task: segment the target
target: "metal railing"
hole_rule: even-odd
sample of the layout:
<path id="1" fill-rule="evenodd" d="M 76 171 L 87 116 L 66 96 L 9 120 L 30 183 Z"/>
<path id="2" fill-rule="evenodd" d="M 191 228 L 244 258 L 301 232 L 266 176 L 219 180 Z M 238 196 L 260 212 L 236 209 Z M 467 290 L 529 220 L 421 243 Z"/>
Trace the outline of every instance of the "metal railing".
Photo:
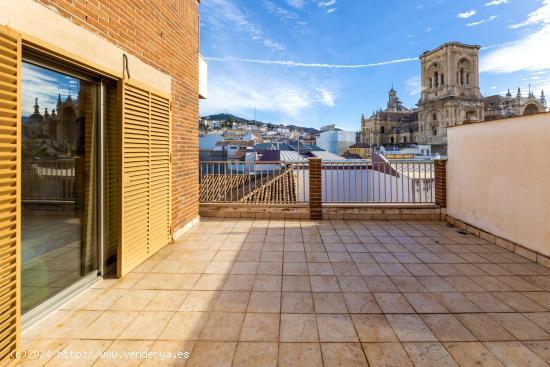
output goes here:
<path id="1" fill-rule="evenodd" d="M 322 188 L 322 202 L 326 204 L 394 204 L 398 205 L 435 204 L 435 173 L 433 161 L 377 161 L 357 160 L 355 161 L 338 161 L 322 162 L 321 184 Z M 271 162 L 215 161 L 202 161 L 199 168 L 200 182 L 200 204 L 223 203 L 260 204 L 275 204 L 286 205 L 305 204 L 309 202 L 309 162 L 290 163 L 278 161 Z"/>
<path id="2" fill-rule="evenodd" d="M 69 203 L 75 201 L 74 187 L 76 167 L 75 169 L 75 159 L 66 159 L 62 160 L 35 160 L 22 162 L 22 200 L 29 202 L 48 203 L 65 202 Z"/>
<path id="3" fill-rule="evenodd" d="M 435 184 L 434 163 L 430 161 L 344 161 L 340 162 L 322 162 L 322 203 L 345 204 L 431 204 L 435 202 Z"/>
<path id="4" fill-rule="evenodd" d="M 307 162 L 288 163 L 279 161 L 267 162 L 223 161 L 201 161 L 199 167 L 200 191 L 200 203 L 231 203 L 254 204 L 267 204 L 290 205 L 303 204 L 309 202 L 309 166 Z"/>

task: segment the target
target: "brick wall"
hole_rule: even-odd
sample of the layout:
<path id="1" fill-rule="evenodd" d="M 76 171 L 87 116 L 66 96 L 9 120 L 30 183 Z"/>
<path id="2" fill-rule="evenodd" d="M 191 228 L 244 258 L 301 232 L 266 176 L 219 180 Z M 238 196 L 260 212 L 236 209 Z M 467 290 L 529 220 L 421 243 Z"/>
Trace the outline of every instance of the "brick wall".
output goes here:
<path id="1" fill-rule="evenodd" d="M 315 220 L 319 220 L 323 218 L 322 207 L 322 164 L 320 158 L 309 158 L 309 191 L 310 219 Z"/>
<path id="2" fill-rule="evenodd" d="M 36 0 L 69 19 L 74 23 L 99 35 L 148 64 L 172 77 L 173 175 L 172 197 L 173 213 L 172 227 L 176 229 L 198 214 L 198 89 L 198 0 Z"/>
<path id="3" fill-rule="evenodd" d="M 435 179 L 435 203 L 442 208 L 446 208 L 446 167 L 447 159 L 434 159 Z"/>

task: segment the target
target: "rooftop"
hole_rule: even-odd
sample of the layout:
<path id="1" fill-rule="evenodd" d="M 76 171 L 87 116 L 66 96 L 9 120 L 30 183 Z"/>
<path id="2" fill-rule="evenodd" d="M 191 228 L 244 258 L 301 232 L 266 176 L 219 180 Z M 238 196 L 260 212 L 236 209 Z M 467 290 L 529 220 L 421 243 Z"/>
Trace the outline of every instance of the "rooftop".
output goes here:
<path id="1" fill-rule="evenodd" d="M 507 365 L 528 366 L 546 366 L 550 344 L 550 270 L 477 237 L 462 233 L 442 222 L 372 221 L 302 221 L 213 219 L 203 221 L 180 240 L 164 248 L 124 278 L 104 280 L 75 299 L 23 336 L 23 349 L 113 352 L 144 350 L 155 352 L 190 352 L 186 366 L 250 365 L 313 366 L 341 364 L 359 366 L 397 365 L 402 366 L 423 365 L 431 360 L 437 366 Z M 92 355 L 87 363 L 96 365 L 113 363 L 107 359 L 95 362 L 99 355 Z M 142 366 L 168 363 L 157 358 L 143 361 Z"/>

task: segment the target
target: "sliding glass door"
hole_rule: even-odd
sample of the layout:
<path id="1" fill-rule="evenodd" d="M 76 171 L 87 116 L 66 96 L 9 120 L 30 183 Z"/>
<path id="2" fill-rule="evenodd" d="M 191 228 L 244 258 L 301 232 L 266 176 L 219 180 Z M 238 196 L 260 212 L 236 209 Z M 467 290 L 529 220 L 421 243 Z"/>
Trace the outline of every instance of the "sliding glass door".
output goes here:
<path id="1" fill-rule="evenodd" d="M 99 108 L 100 84 L 97 80 L 31 60 L 23 63 L 22 72 L 22 234 L 22 313 L 40 304 L 99 268 L 98 243 L 98 214 L 99 130 Z"/>

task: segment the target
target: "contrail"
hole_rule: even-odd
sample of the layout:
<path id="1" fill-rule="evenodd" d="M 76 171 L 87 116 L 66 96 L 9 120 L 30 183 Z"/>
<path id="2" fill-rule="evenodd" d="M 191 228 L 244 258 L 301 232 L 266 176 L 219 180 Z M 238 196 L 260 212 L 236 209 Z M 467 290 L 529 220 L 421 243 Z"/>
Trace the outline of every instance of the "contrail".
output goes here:
<path id="1" fill-rule="evenodd" d="M 418 58 L 405 58 L 375 63 L 363 64 L 336 64 L 314 63 L 305 63 L 292 61 L 278 60 L 249 59 L 245 59 L 233 57 L 226 57 L 222 58 L 218 57 L 205 57 L 205 60 L 217 62 L 239 62 L 260 64 L 275 65 L 288 66 L 293 67 L 316 68 L 350 69 L 369 68 L 380 66 L 409 62 L 418 60 Z"/>

